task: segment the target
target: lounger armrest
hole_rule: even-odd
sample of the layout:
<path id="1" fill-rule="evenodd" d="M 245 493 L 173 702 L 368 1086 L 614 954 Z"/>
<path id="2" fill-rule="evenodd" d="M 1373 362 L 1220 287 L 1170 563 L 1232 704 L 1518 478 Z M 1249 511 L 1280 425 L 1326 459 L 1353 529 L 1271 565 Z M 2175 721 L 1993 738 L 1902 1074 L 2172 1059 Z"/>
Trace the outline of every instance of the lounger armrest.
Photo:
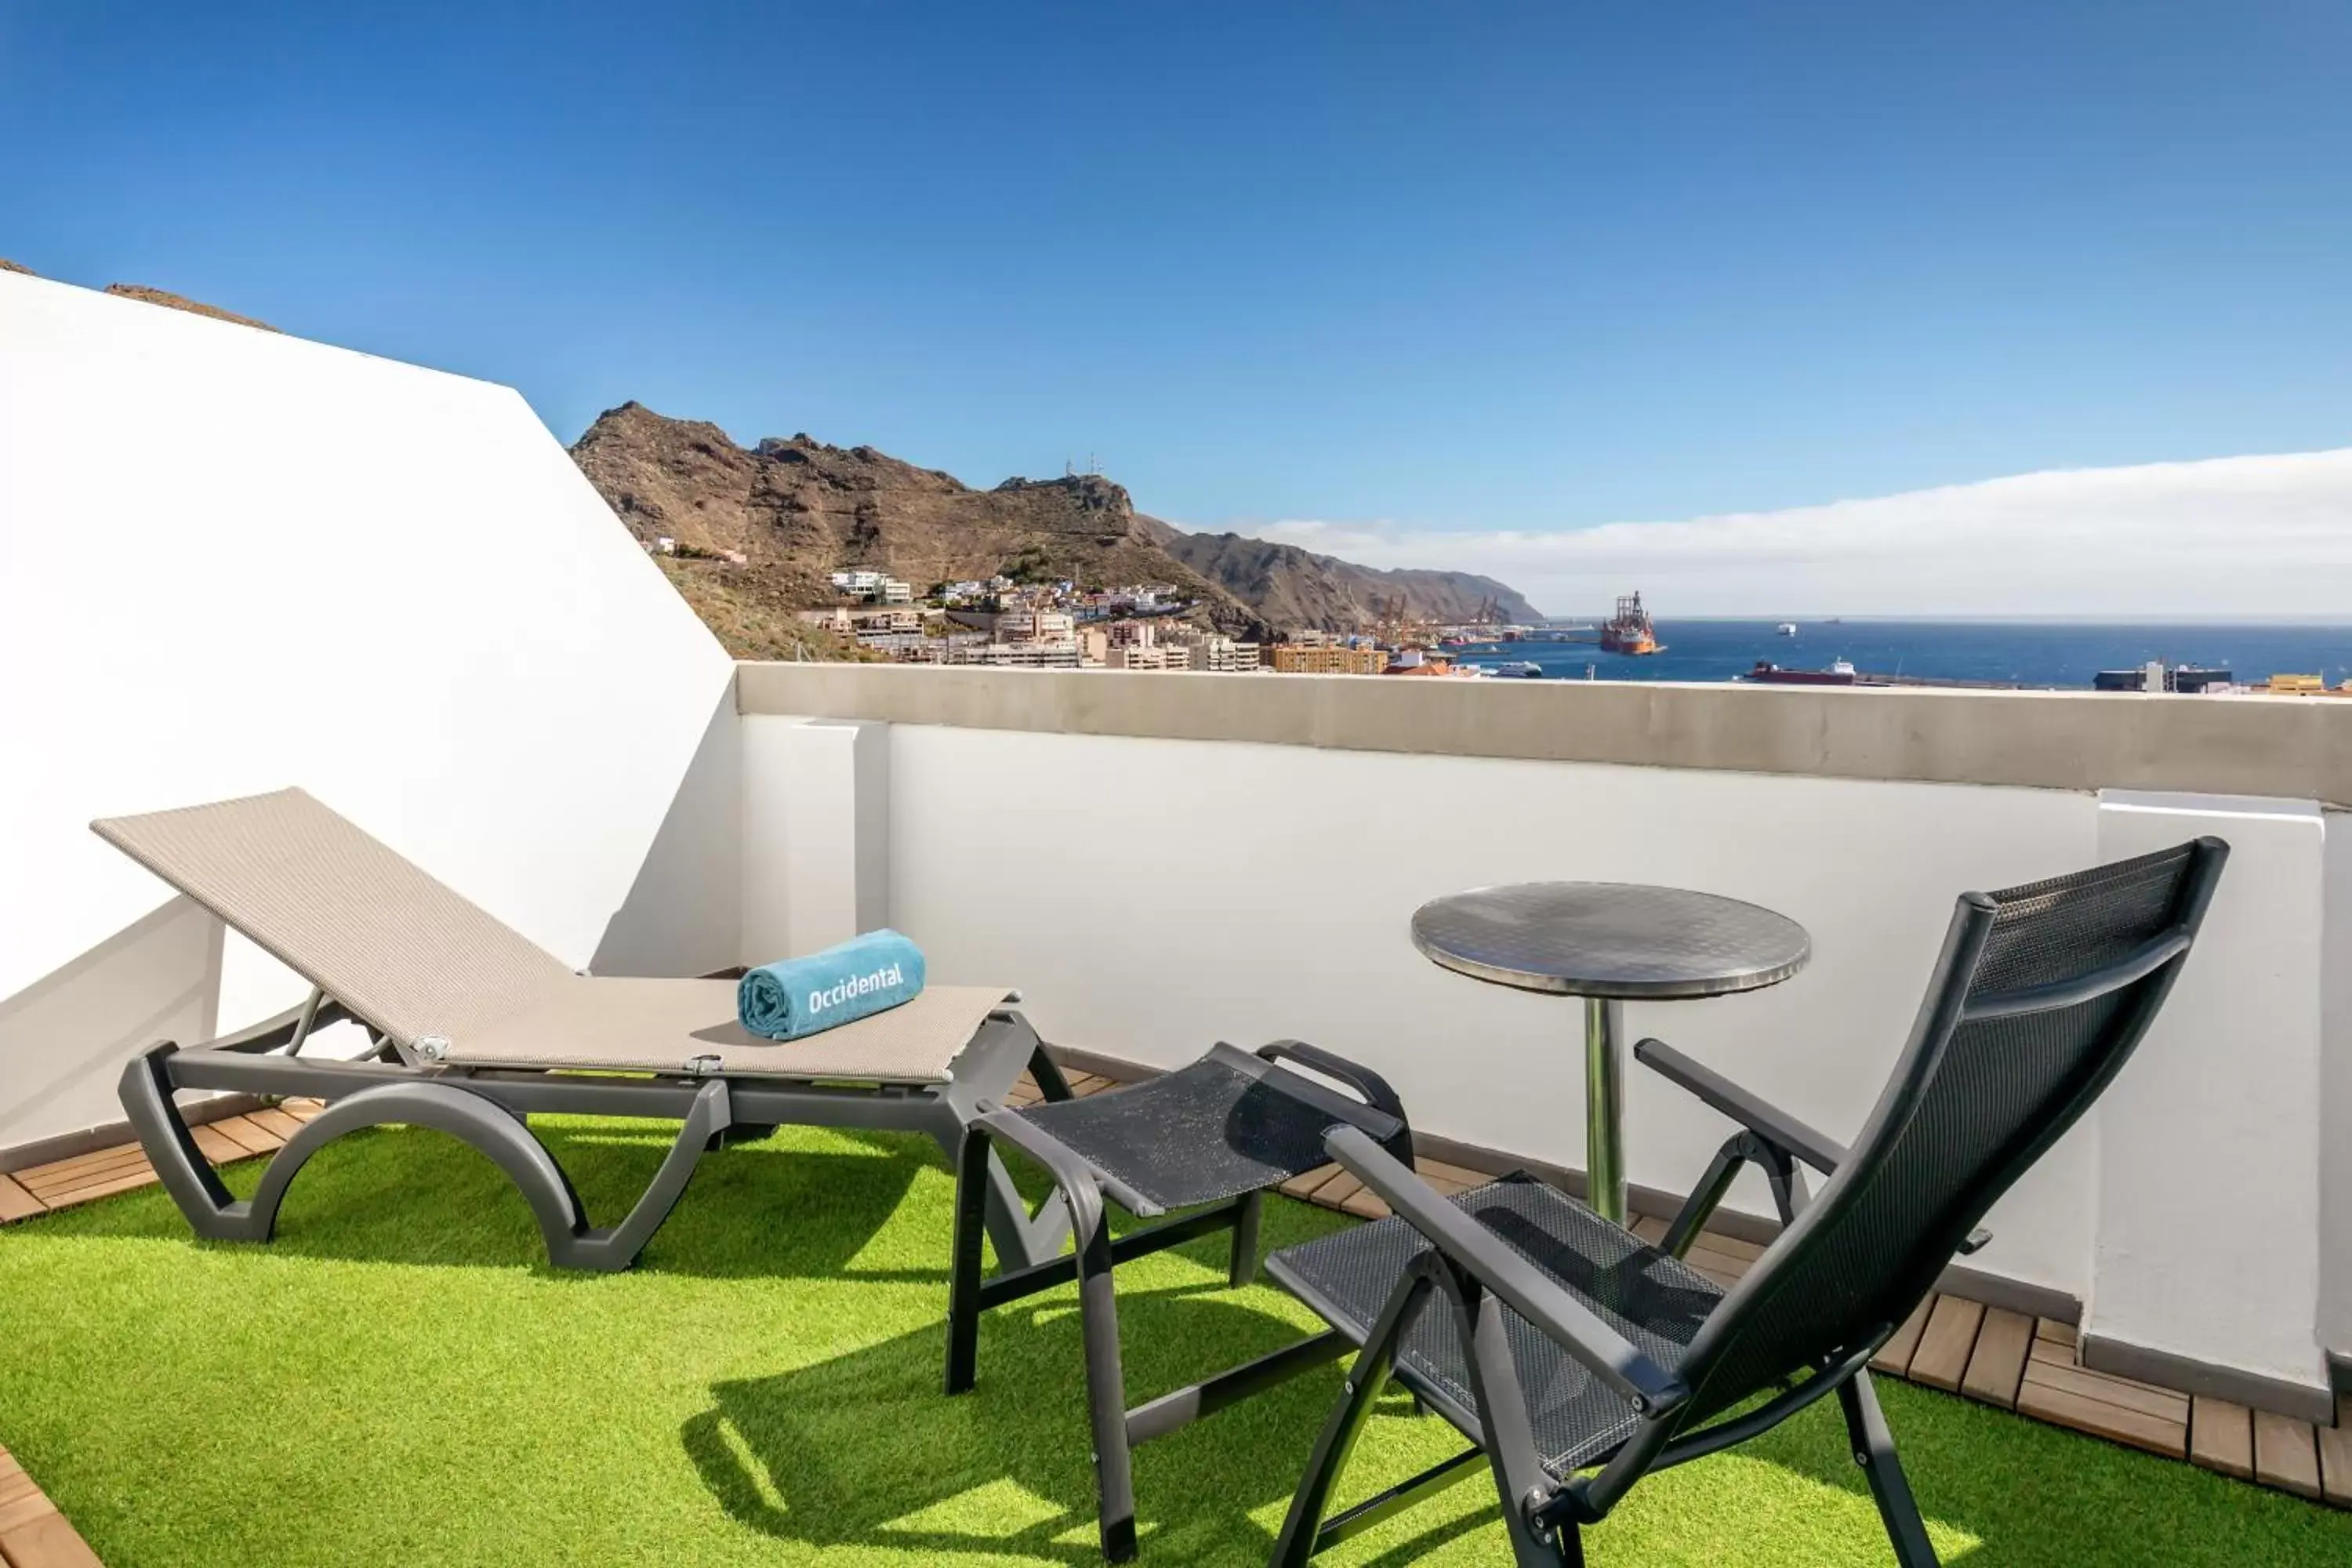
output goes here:
<path id="1" fill-rule="evenodd" d="M 1826 1175 L 1834 1173 L 1848 1153 L 1843 1146 L 1758 1098 L 1747 1090 L 1657 1039 L 1645 1037 L 1633 1047 L 1636 1059 L 1786 1153 Z"/>
<path id="2" fill-rule="evenodd" d="M 1387 1142 L 1391 1152 L 1411 1149 L 1410 1124 L 1400 1097 L 1384 1078 L 1367 1067 L 1300 1040 L 1284 1038 L 1261 1047 L 1255 1054 L 1268 1062 L 1289 1060 L 1346 1086 L 1374 1109 L 1395 1120 L 1401 1131 L 1397 1138 Z"/>
<path id="3" fill-rule="evenodd" d="M 1671 1410 L 1689 1395 L 1685 1386 L 1592 1311 L 1460 1208 L 1448 1201 L 1360 1130 L 1335 1126 L 1325 1134 L 1326 1151 L 1448 1258 L 1558 1343 L 1564 1351 L 1645 1413 Z"/>

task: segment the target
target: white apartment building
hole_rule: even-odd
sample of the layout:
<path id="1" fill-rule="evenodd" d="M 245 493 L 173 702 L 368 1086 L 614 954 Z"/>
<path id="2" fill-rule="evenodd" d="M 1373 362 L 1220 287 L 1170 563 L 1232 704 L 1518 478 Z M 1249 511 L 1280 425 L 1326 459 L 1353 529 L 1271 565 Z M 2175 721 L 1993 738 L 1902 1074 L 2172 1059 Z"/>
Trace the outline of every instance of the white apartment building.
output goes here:
<path id="1" fill-rule="evenodd" d="M 1080 667 L 1080 650 L 1075 639 L 1062 642 L 1031 642 L 1011 643 L 999 641 L 953 649 L 948 662 L 961 665 L 979 665 L 1051 668 L 1076 668 Z"/>
<path id="2" fill-rule="evenodd" d="M 1115 647 L 1108 649 L 1105 661 L 1107 668 L 1134 671 L 1189 670 L 1192 667 L 1192 650 L 1181 644 L 1164 647 L 1143 646 Z"/>

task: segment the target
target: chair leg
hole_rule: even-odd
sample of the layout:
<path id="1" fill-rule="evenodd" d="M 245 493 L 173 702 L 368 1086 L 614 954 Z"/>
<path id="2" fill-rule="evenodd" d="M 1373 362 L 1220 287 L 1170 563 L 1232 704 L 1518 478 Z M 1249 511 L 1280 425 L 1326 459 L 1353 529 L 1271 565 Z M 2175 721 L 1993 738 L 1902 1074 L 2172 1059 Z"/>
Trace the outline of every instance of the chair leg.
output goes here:
<path id="1" fill-rule="evenodd" d="M 1325 1517 L 1339 1479 L 1391 1375 L 1398 1343 L 1433 1289 L 1427 1276 L 1415 1269 L 1399 1283 L 1349 1372 L 1341 1398 L 1335 1404 L 1318 1439 L 1269 1560 L 1269 1568 L 1307 1568 L 1318 1548 Z"/>
<path id="2" fill-rule="evenodd" d="M 1264 1193 L 1255 1190 L 1236 1201 L 1234 1215 L 1229 1267 L 1229 1287 L 1237 1288 L 1252 1283 L 1255 1278 L 1258 1265 L 1257 1256 Z"/>
<path id="3" fill-rule="evenodd" d="M 1107 1218 L 1098 1212 L 1079 1239 L 1079 1305 L 1087 1377 L 1088 1412 L 1097 1486 L 1100 1542 L 1105 1558 L 1113 1563 L 1130 1561 L 1137 1552 L 1136 1523 L 1123 1373 L 1112 1269 L 1113 1260 Z"/>
<path id="4" fill-rule="evenodd" d="M 1838 1394 L 1845 1416 L 1853 1459 L 1864 1471 L 1901 1568 L 1937 1568 L 1937 1561 L 1896 1454 L 1894 1442 L 1866 1371 L 1860 1371 L 1838 1388 Z"/>

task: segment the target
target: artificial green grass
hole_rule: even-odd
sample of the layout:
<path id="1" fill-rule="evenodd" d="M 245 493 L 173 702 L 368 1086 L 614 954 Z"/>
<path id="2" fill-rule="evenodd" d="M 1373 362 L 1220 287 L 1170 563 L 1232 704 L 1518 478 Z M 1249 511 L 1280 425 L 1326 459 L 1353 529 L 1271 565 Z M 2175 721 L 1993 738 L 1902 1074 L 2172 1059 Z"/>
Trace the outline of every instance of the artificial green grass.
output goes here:
<path id="1" fill-rule="evenodd" d="M 113 1568 L 294 1563 L 1081 1564 L 1097 1561 L 1073 1291 L 993 1311 L 983 1323 L 980 1389 L 952 1401 L 940 1394 L 951 1178 L 924 1140 L 791 1130 L 712 1155 L 637 1270 L 619 1277 L 551 1272 L 524 1205 L 488 1163 L 437 1133 L 386 1129 L 331 1144 L 301 1175 L 269 1247 L 198 1244 L 154 1189 L 0 1230 L 0 1436 Z M 2352 1563 L 2352 1517 L 1928 1392 L 1882 1383 L 1882 1396 L 1942 1554 L 1970 1565 Z M 1831 1402 L 1746 1447 L 1647 1480 L 1587 1542 L 1592 1563 L 1875 1564 L 1891 1559 Z M 1138 1451 L 1137 1483 L 1145 1563 L 1261 1563 L 1340 1373 L 1331 1367 Z M 1120 1269 L 1129 1388 L 1137 1399 L 1284 1342 L 1314 1320 L 1276 1289 L 1223 1289 L 1222 1244 L 1213 1238 Z M 1481 1477 L 1328 1555 L 1336 1565 L 1507 1562 L 1492 1487 Z M 595 1215 L 617 1214 L 649 1178 L 667 1139 L 648 1123 L 539 1122 Z M 1342 1496 L 1363 1496 L 1458 1449 L 1452 1428 L 1392 1399 L 1369 1431 Z M 1270 1205 L 1266 1238 L 1276 1247 L 1348 1221 L 1290 1203 Z"/>

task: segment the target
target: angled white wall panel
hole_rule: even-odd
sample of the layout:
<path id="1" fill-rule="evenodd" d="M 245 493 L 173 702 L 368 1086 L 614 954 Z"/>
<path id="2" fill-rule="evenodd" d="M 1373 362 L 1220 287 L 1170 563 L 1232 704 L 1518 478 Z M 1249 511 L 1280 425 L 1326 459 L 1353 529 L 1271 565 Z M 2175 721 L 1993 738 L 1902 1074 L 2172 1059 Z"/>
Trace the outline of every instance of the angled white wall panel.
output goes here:
<path id="1" fill-rule="evenodd" d="M 712 791 L 722 820 L 663 826 L 714 723 L 731 724 L 731 664 L 514 390 L 27 277 L 0 274 L 0 1147 L 111 1118 L 115 1042 L 61 1029 L 13 1003 L 165 903 L 169 890 L 87 832 L 87 820 L 299 784 L 573 964 L 587 965 L 639 884 L 690 898 L 692 879 L 646 865 L 657 837 L 713 865 L 699 839 L 732 832 L 730 791 Z M 719 920 L 677 921 L 671 952 L 641 910 L 623 943 L 632 968 L 708 969 L 733 962 L 736 890 L 719 889 Z M 218 1021 L 232 1028 L 299 998 L 290 978 L 230 952 Z M 58 1062 L 80 1054 L 77 1088 L 57 1091 Z M 49 1086 L 37 1110 L 23 1106 L 33 1083 Z"/>

